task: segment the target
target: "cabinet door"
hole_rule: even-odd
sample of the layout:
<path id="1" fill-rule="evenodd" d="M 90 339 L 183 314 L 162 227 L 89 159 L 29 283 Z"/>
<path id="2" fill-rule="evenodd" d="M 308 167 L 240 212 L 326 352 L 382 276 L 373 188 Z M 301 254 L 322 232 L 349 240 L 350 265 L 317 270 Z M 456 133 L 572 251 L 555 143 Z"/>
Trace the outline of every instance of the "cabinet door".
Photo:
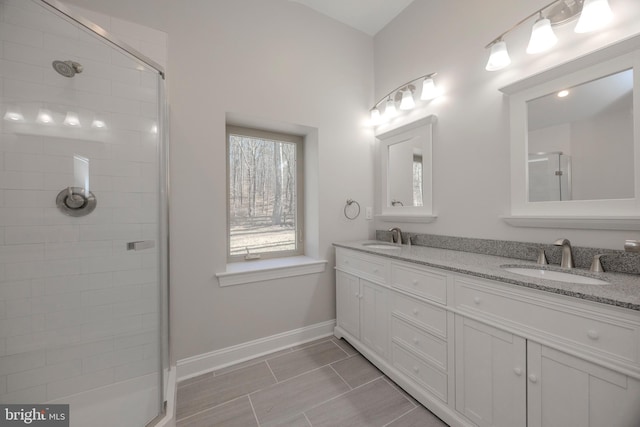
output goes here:
<path id="1" fill-rule="evenodd" d="M 528 395 L 529 427 L 636 427 L 640 425 L 640 381 L 619 373 L 533 342 L 529 341 L 527 346 L 528 360 Z"/>
<path id="2" fill-rule="evenodd" d="M 455 335 L 456 391 L 456 410 L 481 427 L 517 427 L 526 425 L 526 343 L 525 339 L 458 315 L 456 319 Z"/>
<path id="3" fill-rule="evenodd" d="M 360 306 L 361 312 L 361 341 L 367 346 L 372 349 L 381 356 L 386 358 L 387 354 L 388 340 L 388 320 L 387 297 L 386 289 L 362 279 L 360 280 L 362 297 Z"/>
<path id="4" fill-rule="evenodd" d="M 360 339 L 360 286 L 358 277 L 340 271 L 336 271 L 336 298 L 337 324 L 356 339 Z"/>

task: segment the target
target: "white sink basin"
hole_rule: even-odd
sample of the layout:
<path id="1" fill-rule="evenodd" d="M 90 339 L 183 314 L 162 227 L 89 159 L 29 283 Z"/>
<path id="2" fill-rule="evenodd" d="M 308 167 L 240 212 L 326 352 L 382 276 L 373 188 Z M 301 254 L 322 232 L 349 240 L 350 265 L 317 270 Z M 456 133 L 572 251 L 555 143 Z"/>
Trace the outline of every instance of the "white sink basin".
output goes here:
<path id="1" fill-rule="evenodd" d="M 593 278 L 570 273 L 557 271 L 534 268 L 518 267 L 504 267 L 503 270 L 513 273 L 536 278 L 572 283 L 592 285 L 608 285 L 609 283 L 605 281 Z"/>
<path id="2" fill-rule="evenodd" d="M 371 249 L 376 249 L 393 250 L 397 250 L 401 249 L 399 245 L 388 243 L 363 243 L 363 247 L 364 246 Z"/>

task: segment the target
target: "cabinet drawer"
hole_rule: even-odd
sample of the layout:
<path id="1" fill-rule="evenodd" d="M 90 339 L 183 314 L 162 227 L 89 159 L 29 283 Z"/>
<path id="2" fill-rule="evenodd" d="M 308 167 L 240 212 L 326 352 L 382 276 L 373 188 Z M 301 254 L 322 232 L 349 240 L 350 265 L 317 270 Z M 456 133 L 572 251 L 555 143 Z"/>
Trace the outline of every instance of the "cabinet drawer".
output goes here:
<path id="1" fill-rule="evenodd" d="M 442 304 L 447 304 L 447 295 L 446 276 L 438 273 L 422 269 L 414 268 L 409 266 L 396 263 L 392 263 L 391 268 L 391 282 L 392 286 Z"/>
<path id="2" fill-rule="evenodd" d="M 446 403 L 447 399 L 448 382 L 447 375 L 439 370 L 433 367 L 415 355 L 407 351 L 398 345 L 393 343 L 392 356 L 393 366 L 417 382 Z"/>
<path id="3" fill-rule="evenodd" d="M 423 331 L 416 327 L 394 316 L 392 319 L 392 340 L 397 343 L 401 344 L 420 354 L 426 359 L 443 370 L 447 371 L 447 343 L 443 340 Z"/>
<path id="4" fill-rule="evenodd" d="M 403 318 L 412 322 L 442 338 L 447 338 L 447 313 L 443 308 L 429 304 L 395 292 L 390 292 L 393 294 L 392 301 L 392 312 L 395 317 Z"/>
<path id="5" fill-rule="evenodd" d="M 336 260 L 337 268 L 354 274 L 367 279 L 383 283 L 386 281 L 386 266 L 387 264 L 384 259 L 365 256 L 367 255 L 357 254 L 351 251 L 338 250 L 337 253 Z"/>
<path id="6" fill-rule="evenodd" d="M 526 290 L 509 290 L 489 284 L 476 283 L 465 279 L 457 278 L 455 286 L 455 304 L 457 308 L 469 312 L 474 312 L 486 317 L 495 318 L 540 337 L 583 351 L 587 351 L 606 357 L 636 364 L 640 362 L 639 353 L 640 329 L 637 324 L 630 323 L 605 313 L 605 309 L 597 310 L 584 308 L 547 297 L 541 297 L 525 294 Z"/>

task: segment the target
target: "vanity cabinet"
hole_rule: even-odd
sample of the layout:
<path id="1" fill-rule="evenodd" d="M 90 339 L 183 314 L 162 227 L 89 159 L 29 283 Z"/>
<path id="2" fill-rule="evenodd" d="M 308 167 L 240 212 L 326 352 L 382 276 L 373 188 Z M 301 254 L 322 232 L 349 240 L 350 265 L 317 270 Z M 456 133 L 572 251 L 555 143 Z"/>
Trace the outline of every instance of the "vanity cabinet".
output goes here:
<path id="1" fill-rule="evenodd" d="M 342 257 L 340 265 L 356 274 L 348 273 L 340 270 L 336 271 L 337 319 L 337 326 L 345 331 L 354 338 L 360 341 L 383 359 L 387 357 L 388 349 L 388 312 L 387 307 L 388 301 L 386 288 L 360 276 L 367 276 L 370 272 L 375 278 L 380 271 L 384 280 L 384 266 L 377 261 L 353 254 Z"/>
<path id="2" fill-rule="evenodd" d="M 526 340 L 515 335 L 462 316 L 456 316 L 455 340 L 456 354 L 456 410 L 464 415 L 479 426 L 526 427 L 527 396 L 526 391 L 527 362 L 526 357 Z"/>
<path id="3" fill-rule="evenodd" d="M 336 251 L 337 303 L 337 324 L 334 335 L 346 339 L 367 358 L 420 402 L 453 427 L 488 426 L 521 427 L 640 427 L 640 316 L 635 311 L 467 275 L 338 247 Z"/>

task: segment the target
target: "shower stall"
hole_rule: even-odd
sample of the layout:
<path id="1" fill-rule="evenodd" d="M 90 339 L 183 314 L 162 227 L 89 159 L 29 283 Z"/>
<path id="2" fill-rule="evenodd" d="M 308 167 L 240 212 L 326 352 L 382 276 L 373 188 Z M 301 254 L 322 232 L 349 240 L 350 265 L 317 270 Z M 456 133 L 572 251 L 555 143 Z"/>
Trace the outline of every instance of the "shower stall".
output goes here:
<path id="1" fill-rule="evenodd" d="M 555 152 L 549 152 L 529 153 L 527 162 L 528 166 L 529 198 L 529 202 L 559 201 L 572 200 L 571 156 L 559 151 Z"/>
<path id="2" fill-rule="evenodd" d="M 68 404 L 71 427 L 100 426 L 138 427 L 163 423 L 170 379 L 168 337 L 168 251 L 167 146 L 165 139 L 164 73 L 162 68 L 82 17 L 76 16 L 56 0 L 0 0 L 0 406 L 17 405 L 27 410 L 34 405 Z"/>

